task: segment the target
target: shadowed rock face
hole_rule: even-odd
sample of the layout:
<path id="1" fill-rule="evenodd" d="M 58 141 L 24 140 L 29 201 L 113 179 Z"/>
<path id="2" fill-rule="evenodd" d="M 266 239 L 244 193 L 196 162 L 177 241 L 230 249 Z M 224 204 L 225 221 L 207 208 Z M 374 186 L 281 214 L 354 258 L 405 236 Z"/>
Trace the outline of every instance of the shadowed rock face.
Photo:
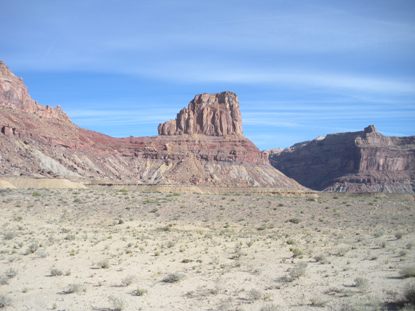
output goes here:
<path id="1" fill-rule="evenodd" d="M 159 125 L 158 130 L 159 135 L 181 135 L 186 134 L 190 135 L 199 134 L 211 136 L 222 136 L 233 135 L 242 136 L 242 120 L 237 95 L 231 92 L 225 92 L 217 94 L 204 94 L 196 95 L 194 99 L 190 102 L 187 108 L 183 108 L 177 115 L 176 119 L 168 121 Z"/>
<path id="2" fill-rule="evenodd" d="M 115 138 L 81 128 L 73 124 L 60 108 L 49 108 L 38 104 L 31 99 L 22 81 L 11 73 L 2 62 L 0 69 L 0 176 L 27 176 L 68 177 L 72 179 L 98 180 L 111 183 L 156 184 L 167 184 L 235 186 L 266 186 L 279 188 L 283 190 L 300 190 L 304 188 L 271 166 L 265 153 L 260 152 L 252 142 L 242 136 L 241 117 L 237 98 L 235 94 L 228 92 L 217 94 L 200 94 L 188 106 L 179 113 L 174 128 L 170 130 L 168 125 L 162 126 L 161 135 L 156 137 L 141 137 Z"/>
<path id="3" fill-rule="evenodd" d="M 388 137 L 377 132 L 375 127 L 372 125 L 359 132 L 333 134 L 307 142 L 297 144 L 281 151 L 270 154 L 270 161 L 272 165 L 305 186 L 317 190 L 345 192 L 387 192 L 410 193 L 414 192 L 415 182 L 415 136 L 407 137 Z"/>

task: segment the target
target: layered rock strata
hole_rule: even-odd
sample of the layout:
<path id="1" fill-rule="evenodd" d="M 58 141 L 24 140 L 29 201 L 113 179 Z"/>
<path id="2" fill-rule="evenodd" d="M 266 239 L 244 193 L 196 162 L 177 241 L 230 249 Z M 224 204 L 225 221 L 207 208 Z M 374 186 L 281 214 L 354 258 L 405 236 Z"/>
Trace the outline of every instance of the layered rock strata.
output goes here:
<path id="1" fill-rule="evenodd" d="M 35 102 L 30 96 L 22 80 L 18 78 L 2 63 L 0 69 L 0 176 L 64 177 L 74 179 L 91 180 L 109 183 L 199 185 L 216 186 L 254 186 L 273 187 L 283 190 L 304 190 L 302 186 L 273 168 L 269 163 L 266 154 L 259 151 L 252 142 L 243 137 L 240 110 L 236 95 L 230 92 L 197 95 L 188 107 L 179 113 L 174 126 L 167 125 L 159 127 L 161 135 L 156 137 L 139 137 L 117 138 L 80 128 L 73 123 L 60 108 L 45 107 Z"/>
<path id="2" fill-rule="evenodd" d="M 273 166 L 303 185 L 312 189 L 319 190 L 345 192 L 384 192 L 413 193 L 415 188 L 415 136 L 405 137 L 391 137 L 385 136 L 378 132 L 372 124 L 362 131 L 346 133 L 331 134 L 311 141 L 296 144 L 289 148 L 283 150 L 270 153 L 270 161 Z"/>
<path id="3" fill-rule="evenodd" d="M 159 125 L 158 130 L 159 135 L 179 135 L 186 134 L 191 135 L 200 134 L 210 136 L 226 136 L 231 135 L 238 136 L 242 136 L 242 119 L 237 95 L 231 92 L 224 92 L 217 94 L 205 94 L 196 95 L 187 108 L 183 108 L 177 115 L 176 119 L 168 121 Z"/>

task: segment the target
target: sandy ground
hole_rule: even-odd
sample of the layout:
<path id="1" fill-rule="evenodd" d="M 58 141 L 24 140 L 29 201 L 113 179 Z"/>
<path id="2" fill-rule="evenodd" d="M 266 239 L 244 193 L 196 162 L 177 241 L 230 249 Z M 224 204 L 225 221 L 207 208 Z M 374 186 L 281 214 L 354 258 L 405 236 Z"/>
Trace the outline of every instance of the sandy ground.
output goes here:
<path id="1" fill-rule="evenodd" d="M 401 275 L 404 268 L 415 268 L 415 203 L 413 195 L 366 195 L 324 194 L 303 196 L 260 193 L 218 194 L 144 192 L 138 188 L 95 187 L 87 189 L 0 189 L 0 308 L 6 310 L 252 310 L 264 311 L 287 310 L 398 310 L 405 289 L 415 278 Z"/>

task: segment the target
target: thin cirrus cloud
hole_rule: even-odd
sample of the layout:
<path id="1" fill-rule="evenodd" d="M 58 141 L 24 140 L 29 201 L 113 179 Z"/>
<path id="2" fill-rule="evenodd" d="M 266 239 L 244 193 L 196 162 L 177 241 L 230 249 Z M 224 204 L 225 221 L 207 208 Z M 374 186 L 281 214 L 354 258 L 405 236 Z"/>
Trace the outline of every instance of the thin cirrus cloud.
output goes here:
<path id="1" fill-rule="evenodd" d="M 29 1 L 22 0 L 0 1 L 0 58 L 25 79 L 39 102 L 63 103 L 70 116 L 80 125 L 118 136 L 138 135 L 130 129 L 142 128 L 145 134 L 154 134 L 158 123 L 172 118 L 197 92 L 235 90 L 239 95 L 246 134 L 262 148 L 285 146 L 329 132 L 360 129 L 370 123 L 377 123 L 386 134 L 398 133 L 413 134 L 415 129 L 410 121 L 415 118 L 415 65 L 412 54 L 415 49 L 415 5 L 413 0 L 344 1 L 308 0 L 289 1 L 279 0 L 267 0 L 255 2 L 232 0 L 224 1 L 158 0 L 126 1 L 76 0 L 70 2 L 49 0 Z"/>
<path id="2" fill-rule="evenodd" d="M 163 79 L 173 79 L 176 81 L 206 83 L 224 83 L 257 84 L 272 84 L 299 85 L 324 88 L 353 90 L 367 92 L 390 93 L 415 93 L 415 80 L 411 81 L 404 81 L 396 79 L 347 74 L 320 72 L 313 72 L 307 71 L 299 72 L 298 70 L 278 72 L 266 72 L 250 71 L 240 72 L 229 69 L 205 69 L 198 72 L 183 69 L 179 70 L 179 65 L 177 70 L 173 69 L 166 71 L 147 72 L 147 75 Z"/>
<path id="3" fill-rule="evenodd" d="M 158 112 L 151 110 L 144 111 L 140 109 L 93 109 L 85 108 L 87 109 L 71 109 L 67 110 L 68 115 L 75 120 L 84 124 L 98 125 L 102 124 L 109 125 L 124 124 L 128 125 L 135 124 L 140 125 L 157 124 L 157 122 L 162 122 L 171 118 L 175 115 L 173 110 L 170 114 L 164 109 Z M 94 106 L 92 103 L 88 106 Z"/>

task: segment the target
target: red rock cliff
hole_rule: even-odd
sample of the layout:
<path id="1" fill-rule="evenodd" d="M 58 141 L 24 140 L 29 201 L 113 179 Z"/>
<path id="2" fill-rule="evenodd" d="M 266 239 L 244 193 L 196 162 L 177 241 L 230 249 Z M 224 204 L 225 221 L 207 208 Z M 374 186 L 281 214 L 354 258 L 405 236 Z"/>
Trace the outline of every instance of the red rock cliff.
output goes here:
<path id="1" fill-rule="evenodd" d="M 22 79 L 14 75 L 2 61 L 0 61 L 0 106 L 12 109 L 18 109 L 28 113 L 32 113 L 45 118 L 52 118 L 67 121 L 69 121 L 68 117 L 63 111 L 60 106 L 53 108 L 46 106 L 39 105 L 36 101 L 31 98 L 25 85 L 24 84 Z"/>
<path id="2" fill-rule="evenodd" d="M 237 95 L 231 92 L 223 92 L 216 94 L 205 94 L 196 95 L 187 108 L 183 108 L 177 115 L 176 119 L 168 121 L 159 125 L 158 130 L 159 135 L 178 135 L 189 134 L 187 135 L 201 134 L 211 136 L 224 136 L 233 135 L 242 136 L 242 120 L 239 107 L 239 103 Z"/>

